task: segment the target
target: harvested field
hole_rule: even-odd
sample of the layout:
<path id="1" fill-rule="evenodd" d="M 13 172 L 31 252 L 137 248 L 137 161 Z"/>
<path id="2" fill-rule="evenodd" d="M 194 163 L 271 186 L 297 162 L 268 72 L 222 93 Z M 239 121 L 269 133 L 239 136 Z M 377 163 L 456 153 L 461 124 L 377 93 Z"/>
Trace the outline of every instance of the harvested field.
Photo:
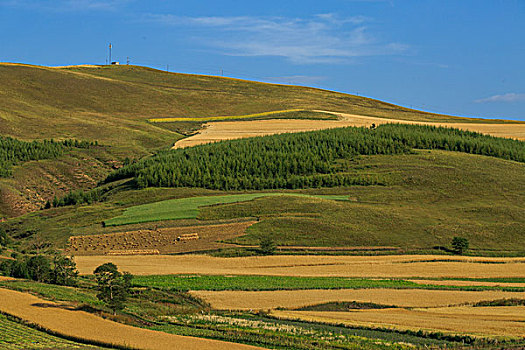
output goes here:
<path id="1" fill-rule="evenodd" d="M 70 245 L 69 252 L 74 256 L 91 255 L 149 255 L 180 253 L 217 249 L 232 246 L 218 241 L 237 237 L 245 234 L 245 230 L 255 222 L 245 222 L 214 225 L 165 228 L 159 228 L 155 230 L 143 230 L 97 235 L 74 236 L 70 237 Z"/>
<path id="2" fill-rule="evenodd" d="M 254 291 L 191 291 L 192 295 L 203 299 L 217 309 L 230 310 L 239 310 L 288 308 L 293 309 L 312 305 L 340 301 L 370 303 L 403 307 L 440 307 L 452 305 L 457 305 L 482 301 L 509 298 L 523 298 L 525 293 L 519 292 L 485 291 L 463 291 L 407 289 L 341 289 L 337 290 L 306 290 Z"/>
<path id="3" fill-rule="evenodd" d="M 408 310 L 402 309 L 360 310 L 349 312 L 282 311 L 280 310 L 272 311 L 273 315 L 283 318 L 298 319 L 318 322 L 378 327 L 398 329 L 425 330 L 436 330 L 453 333 L 468 333 L 473 335 L 522 337 L 525 333 L 525 307 L 491 308 L 484 313 L 475 313 L 468 312 L 475 308 L 463 307 L 465 308 L 451 308 L 445 312 L 441 309 Z"/>
<path id="4" fill-rule="evenodd" d="M 44 300 L 29 294 L 0 288 L 0 311 L 12 315 L 60 334 L 79 339 L 87 339 L 104 343 L 143 349 L 193 349 L 197 350 L 204 349 L 261 349 L 252 346 L 191 337 L 181 336 L 124 325 L 101 318 L 83 311 L 72 310 L 62 305 Z"/>
<path id="5" fill-rule="evenodd" d="M 380 118 L 358 115 L 342 113 L 332 113 L 342 118 L 338 120 L 298 120 L 300 119 L 239 121 L 213 122 L 205 124 L 203 130 L 196 134 L 188 138 L 182 139 L 175 143 L 174 148 L 182 148 L 189 147 L 201 144 L 225 140 L 292 132 L 312 131 L 317 130 L 350 126 L 361 126 L 368 127 L 373 124 L 378 125 L 388 123 L 397 123 L 420 124 L 451 127 L 478 132 L 495 136 L 525 140 L 525 124 L 493 124 L 459 123 L 446 123 L 418 122 L 403 120 Z M 319 111 L 325 113 L 331 113 L 333 112 Z"/>
<path id="6" fill-rule="evenodd" d="M 451 286 L 486 286 L 497 287 L 495 286 L 504 287 L 525 287 L 525 283 L 515 282 L 501 282 L 479 281 L 453 280 L 423 280 L 411 279 L 407 281 L 409 281 L 420 284 L 434 285 Z"/>
<path id="7" fill-rule="evenodd" d="M 359 277 L 370 278 L 376 277 L 385 278 L 440 278 L 444 277 L 457 278 L 525 277 L 525 258 L 493 258 L 408 255 L 367 256 L 264 256 L 229 258 L 220 258 L 203 255 L 179 256 L 159 256 L 75 256 L 80 274 L 91 274 L 96 267 L 105 262 L 113 262 L 123 269 L 137 275 L 194 274 L 302 276 L 306 277 L 323 276 Z"/>

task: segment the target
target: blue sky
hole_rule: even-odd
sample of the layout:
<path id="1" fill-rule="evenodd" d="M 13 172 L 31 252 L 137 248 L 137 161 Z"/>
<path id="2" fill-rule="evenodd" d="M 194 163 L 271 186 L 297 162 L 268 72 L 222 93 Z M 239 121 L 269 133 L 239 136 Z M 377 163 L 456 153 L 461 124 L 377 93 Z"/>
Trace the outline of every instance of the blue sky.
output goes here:
<path id="1" fill-rule="evenodd" d="M 525 0 L 430 1 L 366 0 L 215 1 L 61 0 L 0 0 L 0 61 L 47 65 L 104 64 L 107 58 L 107 45 L 113 43 L 113 59 L 125 63 L 129 56 L 131 63 L 182 72 L 221 75 L 263 81 L 312 86 L 367 96 L 415 108 L 457 115 L 525 120 Z"/>

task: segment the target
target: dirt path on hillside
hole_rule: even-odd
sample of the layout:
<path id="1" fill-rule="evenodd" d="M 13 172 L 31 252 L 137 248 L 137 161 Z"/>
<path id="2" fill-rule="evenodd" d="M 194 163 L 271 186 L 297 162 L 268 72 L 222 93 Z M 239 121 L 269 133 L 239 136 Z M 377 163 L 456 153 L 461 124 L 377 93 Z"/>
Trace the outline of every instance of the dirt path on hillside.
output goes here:
<path id="1" fill-rule="evenodd" d="M 76 256 L 75 260 L 81 274 L 91 274 L 96 267 L 107 262 L 113 262 L 122 270 L 137 275 L 175 274 L 259 275 L 290 276 L 303 276 L 308 277 L 321 276 L 401 278 L 415 278 L 419 277 L 430 278 L 453 277 L 457 278 L 466 277 L 474 278 L 509 277 L 525 277 L 525 258 L 515 258 L 451 257 L 431 255 L 344 256 L 283 255 L 227 258 L 222 258 L 203 255 L 137 255 L 135 256 Z"/>
<path id="2" fill-rule="evenodd" d="M 389 123 L 420 124 L 451 127 L 488 134 L 494 136 L 511 138 L 525 140 L 525 124 L 493 124 L 471 123 L 436 123 L 411 121 L 363 116 L 351 114 L 330 112 L 331 111 L 315 111 L 317 112 L 330 113 L 339 116 L 340 120 L 309 120 L 287 119 L 254 120 L 250 121 L 234 121 L 212 122 L 206 123 L 200 132 L 190 137 L 177 141 L 173 148 L 182 148 L 189 147 L 201 144 L 225 140 L 294 132 L 311 131 L 349 126 L 368 127 L 373 124 L 377 125 Z"/>
<path id="3" fill-rule="evenodd" d="M 262 349 L 257 347 L 214 340 L 176 335 L 129 326 L 103 319 L 83 311 L 75 311 L 29 294 L 0 288 L 0 311 L 4 312 L 61 334 L 82 339 L 87 339 L 112 344 L 124 345 L 139 349 L 156 349 L 160 350 L 171 349 L 200 350 L 231 349 Z"/>

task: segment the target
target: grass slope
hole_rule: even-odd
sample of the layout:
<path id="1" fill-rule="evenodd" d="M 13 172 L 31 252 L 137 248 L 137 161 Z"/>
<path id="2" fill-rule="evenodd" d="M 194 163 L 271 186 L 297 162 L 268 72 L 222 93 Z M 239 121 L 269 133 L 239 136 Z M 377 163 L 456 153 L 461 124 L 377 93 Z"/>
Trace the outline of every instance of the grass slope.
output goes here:
<path id="1" fill-rule="evenodd" d="M 426 113 L 367 98 L 311 88 L 260 83 L 226 78 L 170 73 L 137 66 L 113 66 L 54 68 L 24 65 L 0 64 L 0 80 L 10 83 L 0 86 L 0 119 L 4 119 L 0 126 L 0 133 L 24 139 L 63 137 L 95 139 L 102 143 L 143 150 L 164 145 L 169 140 L 173 142 L 176 134 L 147 123 L 147 119 L 169 117 L 194 117 L 235 116 L 274 111 L 297 109 L 311 110 L 318 109 L 398 119 L 442 121 L 469 121 L 469 119 Z"/>
<path id="2" fill-rule="evenodd" d="M 525 254 L 525 219 L 522 214 L 525 209 L 525 173 L 523 164 L 496 158 L 443 151 L 418 151 L 414 154 L 402 155 L 364 156 L 348 162 L 349 170 L 359 175 L 376 174 L 390 176 L 391 182 L 386 186 L 360 186 L 284 191 L 288 193 L 347 196 L 350 201 L 325 201 L 315 198 L 291 196 L 268 196 L 245 202 L 200 207 L 198 219 L 159 222 L 154 225 L 161 227 L 192 225 L 258 217 L 260 221 L 248 229 L 248 234 L 234 241 L 243 244 L 258 245 L 261 237 L 271 236 L 278 245 L 333 246 L 393 246 L 411 250 L 428 250 L 435 246 L 449 246 L 453 236 L 463 236 L 469 239 L 474 253 L 493 254 Z M 12 236 L 22 238 L 22 247 L 28 250 L 33 239 L 44 236 L 58 247 L 63 247 L 70 235 L 110 233 L 123 229 L 118 227 L 101 227 L 102 222 L 123 214 L 126 208 L 171 199 L 207 196 L 239 195 L 245 193 L 183 188 L 150 188 L 142 190 L 117 190 L 110 191 L 106 202 L 85 206 L 55 208 L 28 214 L 1 224 Z M 127 225 L 125 230 L 151 229 L 151 224 Z"/>
<path id="3" fill-rule="evenodd" d="M 72 138 L 98 142 L 105 147 L 93 152 L 71 155 L 53 161 L 33 162 L 17 167 L 13 179 L 0 181 L 0 217 L 13 217 L 38 208 L 55 195 L 62 196 L 66 191 L 92 187 L 114 166 L 126 157 L 139 158 L 159 149 L 166 149 L 183 136 L 179 133 L 189 133 L 199 127 L 199 122 L 151 123 L 146 120 L 153 118 L 188 117 L 243 116 L 275 111 L 319 109 L 399 119 L 467 122 L 475 120 L 421 112 L 362 97 L 310 88 L 268 84 L 226 78 L 169 73 L 148 68 L 133 66 L 103 66 L 55 68 L 18 64 L 0 63 L 0 80 L 7 83 L 0 85 L 0 134 L 26 140 L 50 138 L 61 139 Z M 281 114 L 272 117 L 305 117 L 301 111 Z M 487 124 L 495 121 L 478 120 Z"/>
<path id="4" fill-rule="evenodd" d="M 331 195 L 325 196 L 313 196 L 301 194 L 289 193 L 255 193 L 251 194 L 244 194 L 220 196 L 212 196 L 194 197 L 179 199 L 173 199 L 127 208 L 123 214 L 108 220 L 104 221 L 106 226 L 115 226 L 167 220 L 194 219 L 198 217 L 200 207 L 234 203 L 246 201 L 250 201 L 257 198 L 273 196 L 288 196 L 311 197 L 329 200 L 347 200 L 346 196 Z"/>

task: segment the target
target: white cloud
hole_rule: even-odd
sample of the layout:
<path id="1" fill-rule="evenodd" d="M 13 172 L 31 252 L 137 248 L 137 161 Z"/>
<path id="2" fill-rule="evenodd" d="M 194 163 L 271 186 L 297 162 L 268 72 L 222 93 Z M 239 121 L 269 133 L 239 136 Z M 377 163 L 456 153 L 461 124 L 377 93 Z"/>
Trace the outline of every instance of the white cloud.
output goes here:
<path id="1" fill-rule="evenodd" d="M 507 94 L 498 95 L 494 95 L 487 98 L 480 99 L 473 101 L 477 103 L 498 102 L 512 102 L 525 101 L 525 93 L 505 93 Z"/>
<path id="2" fill-rule="evenodd" d="M 370 34 L 366 24 L 370 19 L 360 16 L 341 18 L 333 14 L 321 14 L 309 19 L 278 17 L 253 17 L 249 16 L 227 17 L 187 17 L 164 14 L 150 14 L 145 16 L 143 20 L 171 26 L 180 26 L 209 29 L 209 33 L 203 35 L 200 39 L 204 41 L 206 45 L 222 50 L 223 54 L 234 56 L 274 56 L 283 57 L 295 63 L 303 64 L 316 63 L 337 63 L 348 62 L 357 57 L 398 54 L 405 52 L 409 46 L 398 43 L 387 43 L 379 41 L 374 35 Z"/>

